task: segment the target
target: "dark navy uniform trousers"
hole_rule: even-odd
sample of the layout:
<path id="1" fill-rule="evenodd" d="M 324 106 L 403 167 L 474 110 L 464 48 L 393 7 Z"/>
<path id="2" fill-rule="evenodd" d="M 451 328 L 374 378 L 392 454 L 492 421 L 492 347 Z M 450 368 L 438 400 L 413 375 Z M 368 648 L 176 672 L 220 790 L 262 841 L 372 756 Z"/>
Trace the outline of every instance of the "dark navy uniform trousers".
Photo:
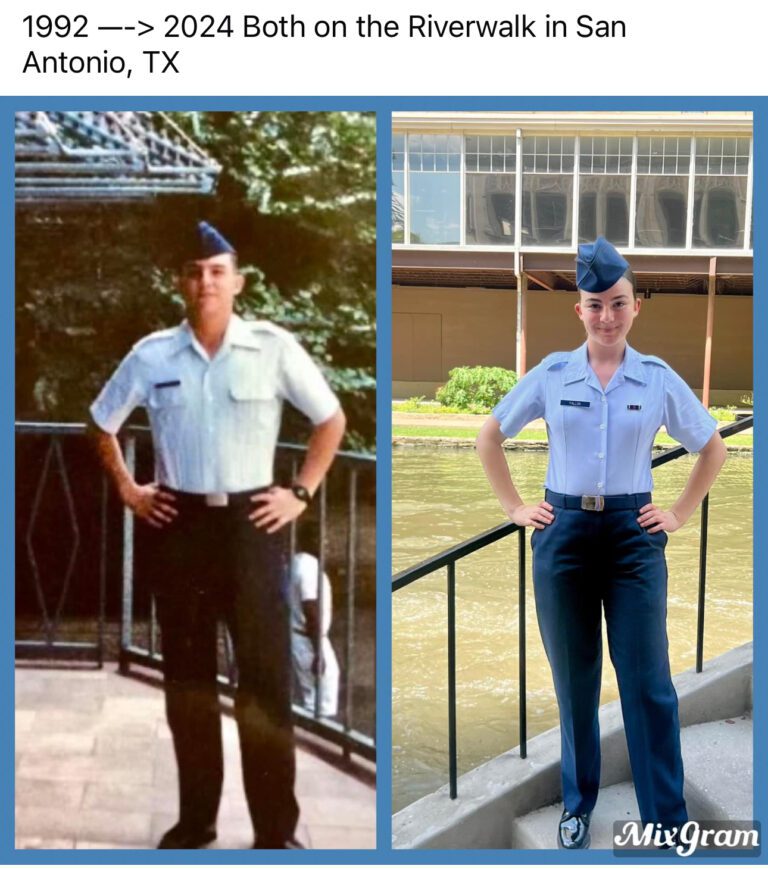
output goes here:
<path id="1" fill-rule="evenodd" d="M 652 501 L 649 494 L 605 498 L 605 508 L 602 512 L 580 509 L 581 499 L 547 492 L 545 498 L 554 508 L 554 523 L 532 534 L 535 597 L 540 630 L 553 675 L 560 714 L 562 749 L 562 785 L 565 810 L 575 813 L 588 813 L 596 805 L 600 776 L 600 745 L 598 715 L 602 664 L 602 614 L 604 610 L 610 656 L 616 671 L 632 773 L 642 821 L 670 826 L 686 822 L 677 697 L 671 679 L 666 628 L 667 571 L 664 553 L 666 532 L 649 533 L 637 523 L 639 508 Z"/>
<path id="2" fill-rule="evenodd" d="M 298 818 L 298 806 L 294 796 L 295 760 L 292 725 L 289 599 L 284 536 L 256 530 L 247 517 L 253 506 L 246 495 L 235 496 L 229 507 L 208 507 L 201 497 L 177 495 L 178 516 L 172 523 L 154 533 L 155 549 L 152 572 L 164 661 L 166 708 L 178 765 L 180 821 L 197 828 L 215 824 L 222 790 L 223 756 L 217 679 L 218 621 L 224 620 L 232 637 L 238 673 L 235 713 L 239 731 L 245 792 L 256 835 L 261 843 L 280 843 L 292 838 Z"/>

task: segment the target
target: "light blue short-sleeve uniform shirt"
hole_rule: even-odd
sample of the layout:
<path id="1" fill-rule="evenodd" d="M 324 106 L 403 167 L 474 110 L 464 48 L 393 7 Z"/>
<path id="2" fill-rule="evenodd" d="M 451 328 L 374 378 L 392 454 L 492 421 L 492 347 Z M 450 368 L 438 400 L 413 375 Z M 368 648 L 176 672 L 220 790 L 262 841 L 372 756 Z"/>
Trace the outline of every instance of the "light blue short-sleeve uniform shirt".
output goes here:
<path id="1" fill-rule="evenodd" d="M 272 484 L 274 456 L 280 426 L 283 400 L 287 400 L 317 425 L 334 415 L 340 404 L 316 364 L 288 332 L 266 321 L 245 321 L 232 314 L 222 346 L 210 359 L 187 322 L 177 327 L 151 334 L 135 345 L 90 408 L 95 423 L 106 432 L 116 434 L 135 406 L 147 407 L 154 445 L 156 481 L 177 490 L 195 493 L 238 492 Z"/>
<path id="2" fill-rule="evenodd" d="M 532 420 L 543 417 L 547 426 L 549 446 L 549 462 L 545 485 L 551 491 L 571 495 L 621 495 L 652 491 L 651 454 L 654 438 L 661 425 L 691 453 L 698 452 L 711 438 L 717 424 L 685 382 L 662 359 L 641 354 L 627 345 L 624 359 L 604 390 L 589 363 L 586 343 L 574 351 L 551 354 L 522 378 L 492 411 L 503 434 L 511 438 Z"/>

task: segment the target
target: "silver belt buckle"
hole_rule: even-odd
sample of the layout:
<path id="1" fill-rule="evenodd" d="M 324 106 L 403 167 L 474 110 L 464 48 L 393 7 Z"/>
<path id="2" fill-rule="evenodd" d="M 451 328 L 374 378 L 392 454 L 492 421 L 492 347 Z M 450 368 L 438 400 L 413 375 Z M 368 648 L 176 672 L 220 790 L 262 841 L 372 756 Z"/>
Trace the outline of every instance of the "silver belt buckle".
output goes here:
<path id="1" fill-rule="evenodd" d="M 589 511 L 604 511 L 604 497 L 600 495 L 596 496 L 582 496 L 581 501 L 581 509 Z"/>
<path id="2" fill-rule="evenodd" d="M 215 493 L 207 493 L 205 496 L 205 502 L 207 507 L 224 507 L 228 505 L 228 494 L 219 492 Z"/>

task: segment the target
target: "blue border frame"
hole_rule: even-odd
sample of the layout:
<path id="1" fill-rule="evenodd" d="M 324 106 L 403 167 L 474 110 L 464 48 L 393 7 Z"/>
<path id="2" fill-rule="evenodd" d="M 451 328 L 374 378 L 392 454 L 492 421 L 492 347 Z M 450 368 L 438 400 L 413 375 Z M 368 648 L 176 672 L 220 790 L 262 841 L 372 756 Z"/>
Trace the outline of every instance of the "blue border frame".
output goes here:
<path id="1" fill-rule="evenodd" d="M 6 423 L 0 431 L 0 454 L 6 457 L 5 479 L 11 482 L 0 496 L 6 520 L 0 527 L 0 566 L 13 604 L 14 542 L 12 531 L 14 511 L 13 423 L 14 341 L 14 281 L 13 112 L 32 109 L 173 110 L 353 110 L 377 112 L 378 155 L 377 252 L 377 440 L 379 445 L 377 471 L 377 740 L 379 747 L 377 797 L 377 850 L 310 850 L 305 852 L 193 851 L 160 856 L 153 850 L 15 851 L 13 814 L 6 810 L 0 828 L 0 862 L 11 864 L 321 864 L 564 864 L 566 855 L 557 851 L 466 850 L 393 851 L 391 843 L 391 487 L 391 277 L 389 152 L 391 137 L 390 112 L 399 110 L 512 111 L 622 111 L 663 110 L 752 111 L 754 115 L 754 189 L 757 193 L 753 206 L 755 252 L 764 251 L 768 240 L 767 201 L 768 171 L 763 143 L 768 141 L 768 97 L 559 97 L 427 97 L 356 97 L 334 96 L 277 97 L 80 96 L 76 97 L 0 96 L 0 182 L 4 194 L 0 203 L 0 225 L 7 227 L 0 243 L 10 274 L 3 303 L 1 358 L 9 379 L 1 401 Z M 768 297 L 756 292 L 753 303 L 756 412 L 755 431 L 759 436 L 767 409 L 761 409 L 761 401 L 768 401 L 763 372 L 768 371 L 768 343 L 758 340 L 758 324 L 768 323 Z M 12 694 L 14 682 L 13 605 L 0 614 L 9 652 L 0 665 L 0 691 L 6 699 L 2 730 L 6 746 L 13 741 Z M 764 622 L 768 613 L 768 542 L 763 535 L 754 534 L 754 627 Z M 755 630 L 754 719 L 765 723 L 768 710 L 768 635 Z M 768 802 L 768 750 L 763 740 L 755 740 L 755 818 L 765 825 Z M 755 517 L 768 518 L 768 473 L 762 452 L 756 449 L 754 469 Z M 611 852 L 568 853 L 568 864 L 648 864 L 648 857 L 615 858 Z M 14 799 L 14 770 L 9 750 L 0 754 L 3 805 L 10 807 Z M 755 255 L 755 286 L 761 286 L 768 274 L 762 256 Z M 715 860 L 719 864 L 766 863 L 766 856 Z M 687 861 L 707 864 L 710 858 L 694 857 Z M 680 858 L 672 856 L 656 858 L 663 864 Z"/>

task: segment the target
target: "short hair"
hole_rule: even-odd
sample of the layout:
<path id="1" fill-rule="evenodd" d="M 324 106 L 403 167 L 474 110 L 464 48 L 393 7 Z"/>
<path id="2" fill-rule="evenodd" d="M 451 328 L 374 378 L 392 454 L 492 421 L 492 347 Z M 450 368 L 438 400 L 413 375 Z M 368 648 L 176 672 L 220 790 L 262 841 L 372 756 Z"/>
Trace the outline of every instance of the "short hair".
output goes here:
<path id="1" fill-rule="evenodd" d="M 635 275 L 631 268 L 632 267 L 628 267 L 622 276 L 625 279 L 630 283 L 632 290 L 633 299 L 637 299 L 637 280 Z"/>

